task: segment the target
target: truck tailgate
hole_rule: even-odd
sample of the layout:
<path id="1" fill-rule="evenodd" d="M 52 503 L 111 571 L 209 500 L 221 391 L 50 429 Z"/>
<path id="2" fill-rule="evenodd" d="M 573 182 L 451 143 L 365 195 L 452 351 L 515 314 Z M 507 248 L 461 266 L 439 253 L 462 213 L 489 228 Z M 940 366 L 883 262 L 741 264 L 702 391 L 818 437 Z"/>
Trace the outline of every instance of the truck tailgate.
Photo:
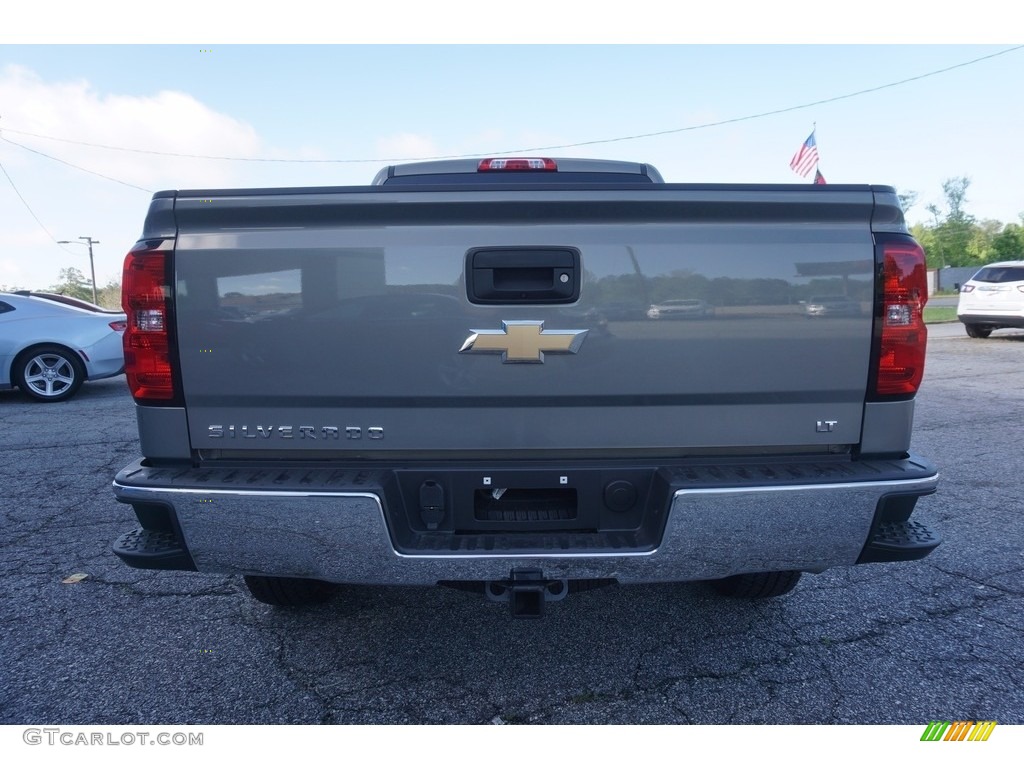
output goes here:
<path id="1" fill-rule="evenodd" d="M 501 189 L 444 191 L 343 190 L 253 195 L 180 192 L 175 202 L 176 329 L 192 447 L 214 455 L 261 450 L 294 456 L 463 454 L 470 456 L 544 451 L 576 455 L 693 455 L 725 449 L 798 451 L 859 443 L 873 330 L 875 254 L 870 225 L 874 199 L 870 189 L 782 190 L 666 185 L 652 190 Z M 560 281 L 563 254 L 575 255 L 578 287 L 568 303 L 529 300 L 529 288 Z M 513 285 L 493 304 L 473 295 L 475 252 L 496 282 Z M 814 296 L 842 299 L 816 303 L 813 315 L 807 305 Z M 503 254 L 519 269 L 501 273 Z"/>

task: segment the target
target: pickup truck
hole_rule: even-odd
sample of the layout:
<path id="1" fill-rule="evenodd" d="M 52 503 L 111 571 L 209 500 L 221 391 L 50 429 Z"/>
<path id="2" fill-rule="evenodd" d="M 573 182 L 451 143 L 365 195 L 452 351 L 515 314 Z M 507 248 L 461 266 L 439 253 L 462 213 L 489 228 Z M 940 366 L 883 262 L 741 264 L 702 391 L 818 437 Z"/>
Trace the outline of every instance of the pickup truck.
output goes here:
<path id="1" fill-rule="evenodd" d="M 939 544 L 939 536 L 911 516 L 918 499 L 936 490 L 937 468 L 910 452 L 913 410 L 925 360 L 926 257 L 907 230 L 894 188 L 874 185 L 743 185 L 666 183 L 650 164 L 580 159 L 503 158 L 423 162 L 384 168 L 367 187 L 162 191 L 153 195 L 141 238 L 124 260 L 123 303 L 130 324 L 124 338 L 127 378 L 136 406 L 142 457 L 115 475 L 115 499 L 132 506 L 139 525 L 114 542 L 114 552 L 131 567 L 240 574 L 257 601 L 288 606 L 327 599 L 336 584 L 453 586 L 508 604 L 514 616 L 532 617 L 573 591 L 620 583 L 705 581 L 725 595 L 756 598 L 786 594 L 803 574 L 849 565 L 923 558 Z M 807 319 L 806 302 L 820 295 L 840 296 L 861 310 Z M 699 318 L 651 319 L 648 308 L 683 301 L 714 308 Z"/>

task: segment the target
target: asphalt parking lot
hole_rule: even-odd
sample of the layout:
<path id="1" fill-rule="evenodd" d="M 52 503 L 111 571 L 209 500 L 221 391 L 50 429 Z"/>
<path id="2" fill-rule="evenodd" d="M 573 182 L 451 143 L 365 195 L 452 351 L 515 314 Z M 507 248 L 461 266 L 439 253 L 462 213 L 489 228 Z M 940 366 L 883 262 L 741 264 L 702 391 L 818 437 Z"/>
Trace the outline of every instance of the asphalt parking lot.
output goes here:
<path id="1" fill-rule="evenodd" d="M 39 405 L 14 392 L 0 392 L 0 505 L 4 556 L 0 561 L 0 722 L 85 724 L 208 723 L 894 723 L 924 725 L 937 718 L 1024 723 L 1024 531 L 1019 415 L 1024 414 L 1024 333 L 1001 331 L 986 340 L 968 340 L 959 324 L 933 327 L 925 381 L 917 403 L 915 450 L 941 467 L 940 493 L 921 501 L 916 515 L 940 530 L 945 543 L 923 562 L 843 568 L 804 578 L 792 595 L 761 603 L 724 600 L 700 585 L 617 587 L 576 595 L 550 607 L 543 621 L 511 620 L 506 609 L 474 595 L 445 589 L 349 588 L 327 605 L 304 611 L 277 611 L 251 600 L 239 578 L 131 570 L 111 554 L 110 542 L 135 523 L 130 508 L 114 503 L 109 481 L 138 451 L 133 408 L 122 377 L 88 384 L 68 403 Z M 61 583 L 71 574 L 88 574 L 78 583 Z"/>

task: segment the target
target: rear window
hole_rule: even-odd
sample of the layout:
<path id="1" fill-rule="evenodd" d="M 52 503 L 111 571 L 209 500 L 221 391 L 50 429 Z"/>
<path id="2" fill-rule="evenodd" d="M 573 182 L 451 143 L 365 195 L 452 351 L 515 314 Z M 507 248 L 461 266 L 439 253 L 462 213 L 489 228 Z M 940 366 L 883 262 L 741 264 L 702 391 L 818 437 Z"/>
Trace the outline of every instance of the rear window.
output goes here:
<path id="1" fill-rule="evenodd" d="M 1024 267 L 1013 266 L 1015 267 L 987 267 L 982 269 L 972 278 L 974 281 L 990 283 L 998 283 L 1019 282 L 1024 281 Z"/>
<path id="2" fill-rule="evenodd" d="M 7 312 L 14 311 L 14 307 L 6 302 L 0 301 L 0 314 Z"/>

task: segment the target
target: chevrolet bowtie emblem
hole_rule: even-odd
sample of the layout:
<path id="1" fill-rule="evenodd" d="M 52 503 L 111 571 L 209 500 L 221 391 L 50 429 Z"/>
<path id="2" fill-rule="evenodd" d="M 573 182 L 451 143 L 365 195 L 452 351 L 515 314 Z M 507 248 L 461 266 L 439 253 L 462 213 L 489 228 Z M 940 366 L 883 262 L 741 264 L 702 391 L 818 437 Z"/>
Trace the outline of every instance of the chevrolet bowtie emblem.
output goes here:
<path id="1" fill-rule="evenodd" d="M 544 323 L 540 321 L 502 321 L 503 330 L 473 330 L 460 349 L 460 353 L 476 353 L 501 354 L 503 363 L 544 363 L 544 352 L 557 353 L 575 353 L 580 349 L 588 330 L 544 330 Z"/>

